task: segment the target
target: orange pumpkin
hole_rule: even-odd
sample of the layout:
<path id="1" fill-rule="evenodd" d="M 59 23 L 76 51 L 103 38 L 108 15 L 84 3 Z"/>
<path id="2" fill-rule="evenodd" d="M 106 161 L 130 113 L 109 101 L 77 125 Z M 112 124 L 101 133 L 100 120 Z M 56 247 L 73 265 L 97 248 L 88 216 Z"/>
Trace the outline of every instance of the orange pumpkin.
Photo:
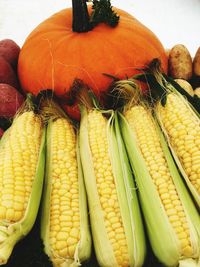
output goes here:
<path id="1" fill-rule="evenodd" d="M 90 31 L 80 33 L 72 31 L 72 24 L 73 16 L 72 8 L 68 8 L 60 11 L 49 18 L 37 26 L 27 38 L 21 50 L 18 63 L 18 72 L 21 85 L 24 91 L 36 94 L 43 89 L 53 89 L 58 96 L 63 97 L 69 92 L 75 78 L 82 79 L 99 97 L 102 92 L 106 92 L 112 80 L 103 74 L 105 73 L 122 78 L 129 77 L 137 73 L 136 68 L 141 68 L 148 64 L 154 58 L 160 58 L 164 71 L 167 71 L 167 59 L 165 50 L 155 34 L 142 24 L 135 18 L 126 12 L 116 8 L 112 8 L 120 17 L 117 27 L 110 27 L 104 23 L 100 23 Z M 92 10 L 90 5 L 87 6 L 90 15 Z"/>

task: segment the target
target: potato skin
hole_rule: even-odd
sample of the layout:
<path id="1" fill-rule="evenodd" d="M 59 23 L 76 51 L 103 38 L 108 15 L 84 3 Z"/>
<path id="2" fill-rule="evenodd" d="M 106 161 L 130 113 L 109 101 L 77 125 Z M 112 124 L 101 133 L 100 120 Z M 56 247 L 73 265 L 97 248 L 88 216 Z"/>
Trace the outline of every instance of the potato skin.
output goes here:
<path id="1" fill-rule="evenodd" d="M 5 60 L 9 63 L 10 63 L 13 68 L 16 69 L 19 55 L 20 51 L 20 47 L 14 41 L 10 39 L 4 39 L 0 41 L 0 56 L 4 57 Z"/>
<path id="2" fill-rule="evenodd" d="M 9 63 L 2 57 L 0 57 L 0 83 L 5 83 L 10 85 L 16 88 L 18 88 L 19 87 L 16 74 L 15 73 L 13 69 Z"/>
<path id="3" fill-rule="evenodd" d="M 199 47 L 196 52 L 193 62 L 193 69 L 194 75 L 199 76 L 200 76 L 200 47 Z"/>
<path id="4" fill-rule="evenodd" d="M 19 108 L 20 108 L 24 101 L 24 97 L 13 87 L 7 84 L 0 83 L 0 117 L 9 118 L 13 118 Z"/>
<path id="5" fill-rule="evenodd" d="M 192 76 L 193 69 L 192 66 L 192 58 L 188 50 L 185 46 L 181 44 L 177 44 L 170 50 L 168 62 L 169 64 L 169 74 L 172 78 L 176 79 L 180 78 L 179 79 L 189 80 Z"/>

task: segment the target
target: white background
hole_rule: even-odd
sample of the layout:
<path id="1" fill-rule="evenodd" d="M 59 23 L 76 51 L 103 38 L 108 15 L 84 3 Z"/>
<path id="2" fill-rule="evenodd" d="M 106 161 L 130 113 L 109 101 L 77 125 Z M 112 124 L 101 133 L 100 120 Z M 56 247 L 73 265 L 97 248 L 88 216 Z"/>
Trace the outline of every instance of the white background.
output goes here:
<path id="1" fill-rule="evenodd" d="M 133 15 L 154 32 L 162 42 L 165 48 L 171 48 L 176 44 L 181 43 L 185 45 L 193 57 L 200 44 L 200 0 L 112 0 L 112 5 L 124 9 Z M 71 0 L 0 0 L 0 39 L 10 38 L 15 40 L 21 47 L 26 37 L 32 30 L 36 26 L 45 19 L 61 9 L 71 6 Z"/>

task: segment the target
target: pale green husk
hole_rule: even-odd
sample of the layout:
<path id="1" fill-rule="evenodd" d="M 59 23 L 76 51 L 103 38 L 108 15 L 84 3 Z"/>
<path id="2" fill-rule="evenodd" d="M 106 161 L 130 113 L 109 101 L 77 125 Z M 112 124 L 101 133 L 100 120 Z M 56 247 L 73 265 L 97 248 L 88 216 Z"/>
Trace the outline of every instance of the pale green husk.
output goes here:
<path id="1" fill-rule="evenodd" d="M 81 166 L 78 145 L 77 143 L 77 155 L 78 169 L 79 191 L 80 218 L 80 240 L 78 244 L 73 258 L 65 258 L 65 262 L 60 267 L 73 267 L 80 266 L 82 262 L 83 262 L 89 259 L 91 254 L 91 238 L 89 228 L 88 216 L 86 195 Z M 51 144 L 52 138 L 51 131 L 53 120 L 49 120 L 47 130 L 47 137 L 46 135 L 47 142 L 46 151 L 47 149 L 46 164 L 46 169 L 44 190 L 42 206 L 41 227 L 41 236 L 43 240 L 46 254 L 50 257 L 54 266 L 56 266 L 54 262 L 56 256 L 52 250 L 50 244 L 49 236 L 50 224 L 50 206 L 51 196 L 52 178 L 51 174 L 52 170 L 52 151 Z"/>
<path id="2" fill-rule="evenodd" d="M 132 227 L 130 233 L 126 233 L 126 237 L 130 239 L 128 243 L 130 251 L 133 251 L 134 255 L 134 266 L 142 266 L 146 253 L 146 251 L 144 231 L 141 218 L 141 214 L 138 200 L 136 184 L 135 184 L 132 171 L 130 165 L 125 147 L 120 131 L 120 128 L 117 114 L 115 114 L 114 123 L 115 128 L 116 140 L 113 135 L 112 140 L 115 140 L 115 144 L 112 145 L 118 147 L 120 162 L 120 166 L 126 191 L 127 201 L 129 208 L 130 222 L 125 220 L 125 224 L 127 222 L 126 230 Z M 121 203 L 123 203 L 124 199 L 122 195 L 119 193 L 121 197 Z M 114 152 L 113 155 L 117 154 L 117 152 Z M 124 214 L 124 218 L 126 218 L 126 214 Z M 132 234 L 135 238 L 133 240 Z M 116 175 L 120 175 L 117 172 Z M 123 211 L 123 205 L 122 208 Z M 117 140 L 117 145 L 116 143 Z"/>
<path id="3" fill-rule="evenodd" d="M 122 135 L 125 143 L 129 158 L 139 191 L 139 197 L 143 212 L 151 245 L 155 255 L 165 266 L 179 266 L 179 260 L 180 262 L 180 266 L 185 266 L 182 264 L 190 262 L 191 266 L 198 266 L 198 262 L 200 254 L 200 217 L 189 195 L 179 174 L 160 129 L 156 125 L 158 133 L 161 139 L 161 143 L 164 150 L 168 165 L 180 198 L 182 202 L 189 223 L 191 240 L 194 250 L 193 259 L 185 259 L 181 253 L 181 248 L 178 240 L 165 212 L 158 193 L 154 185 L 142 155 L 139 148 L 135 134 L 132 131 L 127 121 L 123 115 L 119 113 L 119 117 Z"/>
<path id="4" fill-rule="evenodd" d="M 45 159 L 45 129 L 43 129 L 39 154 L 38 157 L 38 161 L 36 171 L 30 198 L 23 218 L 18 222 L 11 224 L 4 222 L 0 222 L 0 238 L 5 240 L 0 244 L 0 265 L 6 264 L 6 263 L 10 256 L 14 247 L 17 242 L 28 234 L 33 226 L 36 219 L 39 207 L 42 192 L 43 184 L 44 171 Z M 3 136 L 0 142 L 0 150 L 2 145 L 6 141 L 9 136 L 9 128 Z"/>
<path id="5" fill-rule="evenodd" d="M 118 150 L 116 136 L 114 131 L 113 118 L 114 113 L 110 112 L 110 118 L 107 123 L 107 135 L 109 146 L 109 151 L 117 192 L 119 204 L 128 245 L 128 249 L 130 266 L 142 266 L 144 260 L 145 250 L 144 233 L 135 187 L 129 167 L 127 158 L 123 147 L 122 146 L 122 140 L 118 136 L 120 145 Z M 82 106 L 81 111 L 80 138 L 80 148 L 81 160 L 83 168 L 84 177 L 88 199 L 90 218 L 93 239 L 96 256 L 100 266 L 104 267 L 117 267 L 118 265 L 110 242 L 106 230 L 103 212 L 98 194 L 93 164 L 93 160 L 88 137 L 88 112 L 86 108 Z M 119 155 L 119 150 L 123 154 Z"/>

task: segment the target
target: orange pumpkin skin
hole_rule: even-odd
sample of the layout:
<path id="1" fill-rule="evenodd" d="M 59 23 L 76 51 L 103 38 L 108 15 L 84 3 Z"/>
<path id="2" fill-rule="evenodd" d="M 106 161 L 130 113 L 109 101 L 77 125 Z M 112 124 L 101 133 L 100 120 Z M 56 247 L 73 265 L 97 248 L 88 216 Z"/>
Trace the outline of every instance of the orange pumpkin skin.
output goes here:
<path id="1" fill-rule="evenodd" d="M 106 92 L 112 80 L 103 74 L 105 73 L 122 78 L 129 77 L 137 73 L 136 68 L 141 68 L 145 66 L 154 58 L 160 58 L 164 72 L 167 72 L 167 59 L 165 51 L 161 43 L 155 35 L 147 28 L 131 15 L 117 8 L 113 8 L 120 17 L 119 23 L 115 28 L 110 27 L 103 23 L 99 24 L 91 31 L 83 33 L 79 33 L 73 32 L 71 28 L 72 22 L 72 9 L 68 8 L 60 11 L 49 18 L 37 26 L 27 38 L 20 52 L 18 64 L 18 73 L 21 85 L 25 92 L 30 92 L 36 95 L 43 89 L 53 89 L 57 96 L 65 95 L 70 89 L 76 77 L 82 80 L 99 96 L 102 92 Z M 91 12 L 90 6 L 88 11 Z"/>

